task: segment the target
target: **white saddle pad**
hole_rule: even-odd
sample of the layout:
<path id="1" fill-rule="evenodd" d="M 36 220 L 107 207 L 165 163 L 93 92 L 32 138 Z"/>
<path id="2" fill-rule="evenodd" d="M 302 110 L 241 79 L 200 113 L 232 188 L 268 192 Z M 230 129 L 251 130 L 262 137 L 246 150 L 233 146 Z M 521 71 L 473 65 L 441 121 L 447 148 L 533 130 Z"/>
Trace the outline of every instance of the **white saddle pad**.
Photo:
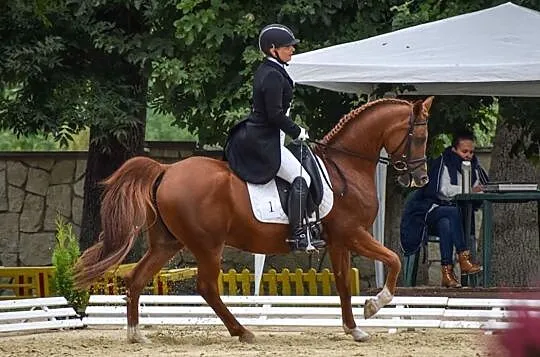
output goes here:
<path id="1" fill-rule="evenodd" d="M 282 208 L 275 180 L 274 180 L 262 185 L 258 184 L 247 183 L 252 209 L 256 219 L 262 222 L 269 223 L 275 223 L 288 224 L 289 220 Z M 333 204 L 333 192 L 324 178 L 325 177 L 329 178 L 326 168 L 320 158 L 316 156 L 322 169 L 323 197 L 319 209 L 319 217 L 323 218 L 331 211 Z M 311 216 L 311 220 L 315 220 L 315 213 Z"/>

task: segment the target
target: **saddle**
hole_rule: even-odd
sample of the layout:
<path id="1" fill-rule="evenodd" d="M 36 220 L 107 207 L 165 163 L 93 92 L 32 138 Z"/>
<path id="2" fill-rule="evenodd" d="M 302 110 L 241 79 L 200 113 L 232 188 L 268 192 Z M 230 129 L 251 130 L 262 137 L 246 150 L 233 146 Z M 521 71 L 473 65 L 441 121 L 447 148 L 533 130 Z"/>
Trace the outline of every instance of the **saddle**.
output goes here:
<path id="1" fill-rule="evenodd" d="M 316 222 L 328 214 L 333 206 L 333 193 L 328 178 L 328 174 L 324 165 L 321 159 L 316 157 L 311 151 L 308 146 L 295 142 L 291 142 L 287 147 L 302 164 L 303 168 L 311 176 L 311 183 L 308 195 L 306 208 L 309 222 Z M 276 177 L 266 184 L 255 184 L 247 182 L 247 185 L 253 213 L 256 219 L 265 223 L 272 223 L 289 224 L 288 215 L 288 197 L 290 190 L 290 183 L 280 178 Z M 322 177 L 326 175 L 326 180 Z"/>

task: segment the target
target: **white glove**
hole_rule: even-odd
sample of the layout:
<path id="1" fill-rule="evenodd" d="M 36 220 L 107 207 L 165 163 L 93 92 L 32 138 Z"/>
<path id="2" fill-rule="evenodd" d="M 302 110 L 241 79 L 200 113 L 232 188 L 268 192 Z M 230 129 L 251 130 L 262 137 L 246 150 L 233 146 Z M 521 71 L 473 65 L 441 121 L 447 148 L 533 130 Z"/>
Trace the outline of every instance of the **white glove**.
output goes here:
<path id="1" fill-rule="evenodd" d="M 310 138 L 309 137 L 307 130 L 301 127 L 300 128 L 300 133 L 297 138 L 297 139 L 301 141 L 305 141 Z"/>

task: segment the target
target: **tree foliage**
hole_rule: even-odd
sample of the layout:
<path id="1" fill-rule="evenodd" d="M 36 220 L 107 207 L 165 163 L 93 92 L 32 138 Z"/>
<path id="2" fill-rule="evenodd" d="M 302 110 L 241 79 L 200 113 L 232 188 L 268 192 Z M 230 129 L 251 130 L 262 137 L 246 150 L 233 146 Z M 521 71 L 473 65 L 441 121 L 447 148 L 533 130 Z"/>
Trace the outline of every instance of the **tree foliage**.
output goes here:
<path id="1" fill-rule="evenodd" d="M 299 50 L 304 51 L 363 38 L 391 30 L 392 14 L 390 8 L 400 1 L 354 1 L 350 0 L 312 1 L 296 0 L 269 2 L 260 0 L 248 2 L 238 1 L 215 1 L 194 0 L 179 2 L 178 7 L 182 14 L 175 23 L 177 38 L 183 40 L 182 57 L 161 62 L 156 67 L 155 76 L 166 80 L 152 86 L 152 106 L 174 115 L 178 125 L 198 134 L 202 143 L 223 142 L 230 127 L 248 113 L 250 104 L 252 74 L 262 57 L 257 44 L 259 30 L 266 24 L 279 22 L 290 26 L 301 41 Z M 298 87 L 293 111 L 317 133 L 326 130 L 355 104 L 354 97 L 316 89 Z"/>
<path id="2" fill-rule="evenodd" d="M 87 127 L 97 131 L 94 140 L 105 151 L 111 138 L 123 144 L 135 125 L 144 124 L 146 105 L 146 93 L 153 62 L 164 57 L 177 55 L 173 30 L 173 23 L 176 6 L 174 1 L 97 1 L 81 0 L 61 1 L 36 1 L 18 1 L 2 2 L 0 10 L 0 53 L 2 57 L 0 64 L 0 83 L 4 89 L 0 101 L 0 127 L 22 135 L 44 132 L 64 143 L 72 139 L 72 135 Z"/>
<path id="3" fill-rule="evenodd" d="M 383 1 L 379 2 L 335 1 L 282 1 L 272 4 L 255 1 L 248 4 L 242 3 L 197 0 L 178 3 L 183 15 L 175 22 L 178 38 L 186 40 L 182 58 L 161 62 L 156 75 L 162 78 L 170 78 L 153 87 L 152 105 L 159 110 L 172 113 L 176 119 L 176 124 L 197 133 L 202 143 L 223 142 L 230 127 L 245 116 L 249 110 L 252 75 L 262 56 L 257 47 L 258 30 L 268 23 L 279 22 L 288 25 L 302 41 L 298 47 L 301 52 L 350 41 L 358 40 L 404 27 L 456 14 L 460 11 L 477 10 L 479 6 L 466 5 L 462 8 L 457 2 L 428 1 L 424 2 Z M 492 124 L 492 116 L 486 115 L 493 102 L 491 97 L 478 98 L 472 97 L 448 96 L 438 97 L 433 108 L 430 130 L 430 146 L 437 154 L 444 142 L 438 134 L 449 132 L 448 128 L 458 128 L 483 129 Z M 331 128 L 342 115 L 367 100 L 366 96 L 358 97 L 305 86 L 297 86 L 293 112 L 297 119 L 307 124 L 315 137 L 320 137 Z M 395 86 L 384 85 L 378 88 L 374 95 L 381 95 L 389 91 L 398 91 Z"/>
<path id="4" fill-rule="evenodd" d="M 100 141 L 100 146 L 107 147 L 108 136 L 112 135 L 122 143 L 131 132 L 130 127 L 142 120 L 139 113 L 147 101 L 157 113 L 174 115 L 176 125 L 197 134 L 202 144 L 223 142 L 229 128 L 249 111 L 252 74 L 261 57 L 257 44 L 258 30 L 268 23 L 279 22 L 289 25 L 302 40 L 298 50 L 305 51 L 364 38 L 417 24 L 484 8 L 501 2 L 488 1 L 468 2 L 463 0 L 443 1 L 407 1 L 393 0 L 360 2 L 349 0 L 315 1 L 293 0 L 270 3 L 258 0 L 253 2 L 205 0 L 159 1 L 67 1 L 41 0 L 4 3 L 0 16 L 3 42 L 0 48 L 5 59 L 0 65 L 0 76 L 4 89 L 0 105 L 0 126 L 22 134 L 45 132 L 65 143 L 77 132 L 87 126 L 102 130 L 92 139 Z M 293 111 L 318 137 L 328 130 L 339 117 L 366 99 L 298 85 Z M 483 116 L 478 114 L 491 105 L 491 98 L 457 97 L 438 97 L 433 110 L 432 139 L 450 128 L 482 126 Z M 152 81 L 146 94 L 144 84 L 129 76 L 134 72 Z M 537 1 L 525 1 L 523 5 L 536 6 Z"/>
<path id="5" fill-rule="evenodd" d="M 18 136 L 9 130 L 0 131 L 0 151 L 86 151 L 89 147 L 89 130 L 85 129 L 77 134 L 73 135 L 72 140 L 66 146 L 61 144 L 49 135 L 41 134 Z M 173 125 L 174 119 L 171 115 L 160 114 L 148 109 L 147 119 L 145 129 L 145 137 L 146 141 L 197 141 L 197 137 L 186 130 Z"/>
<path id="6" fill-rule="evenodd" d="M 2 91 L 0 98 L 0 128 L 9 129 L 20 135 L 43 133 L 50 135 L 65 145 L 77 132 L 90 127 L 90 144 L 86 179 L 81 240 L 83 250 L 95 240 L 99 231 L 99 207 L 101 188 L 97 183 L 111 174 L 126 160 L 143 152 L 144 132 L 149 81 L 153 64 L 165 57 L 179 56 L 173 23 L 177 17 L 176 2 L 171 0 L 20 0 L 0 3 L 0 56 L 0 80 Z"/>

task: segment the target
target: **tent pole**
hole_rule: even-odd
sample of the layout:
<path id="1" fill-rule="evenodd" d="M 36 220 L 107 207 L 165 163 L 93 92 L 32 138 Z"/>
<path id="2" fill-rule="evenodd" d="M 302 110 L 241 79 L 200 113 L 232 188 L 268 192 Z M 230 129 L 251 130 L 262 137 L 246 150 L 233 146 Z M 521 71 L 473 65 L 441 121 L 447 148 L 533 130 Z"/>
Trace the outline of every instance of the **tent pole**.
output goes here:
<path id="1" fill-rule="evenodd" d="M 266 256 L 263 254 L 254 254 L 254 258 L 255 276 L 254 275 L 255 281 L 254 280 L 255 286 L 255 288 L 254 295 L 258 297 L 260 289 L 264 269 L 265 259 Z"/>
<path id="2" fill-rule="evenodd" d="M 379 204 L 379 210 L 373 226 L 373 234 L 376 240 L 384 245 L 385 225 L 385 212 L 386 192 L 386 188 L 387 166 L 383 164 L 379 163 L 376 168 L 376 176 L 377 196 Z M 384 285 L 384 269 L 382 261 L 375 261 L 375 275 L 377 288 L 382 288 Z M 384 148 L 380 152 L 381 157 L 387 157 L 387 154 Z"/>

